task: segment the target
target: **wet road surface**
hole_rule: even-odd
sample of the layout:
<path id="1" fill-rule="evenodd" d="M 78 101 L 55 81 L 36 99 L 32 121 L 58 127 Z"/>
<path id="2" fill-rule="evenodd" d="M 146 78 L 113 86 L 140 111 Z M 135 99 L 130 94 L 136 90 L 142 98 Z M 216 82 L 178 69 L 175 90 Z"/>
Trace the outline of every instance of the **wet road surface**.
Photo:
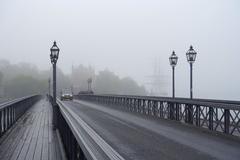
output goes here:
<path id="1" fill-rule="evenodd" d="M 117 109 L 115 106 L 107 106 L 91 103 L 84 101 L 75 100 L 73 101 L 64 101 L 64 104 L 82 119 L 93 129 L 113 148 L 122 156 L 126 159 L 135 160 L 172 160 L 176 159 L 181 160 L 181 159 L 186 160 L 190 159 L 199 160 L 205 159 L 238 160 L 240 159 L 240 138 L 230 138 L 226 136 L 212 134 L 196 128 L 165 120 L 153 118 L 138 114 L 132 113 Z"/>

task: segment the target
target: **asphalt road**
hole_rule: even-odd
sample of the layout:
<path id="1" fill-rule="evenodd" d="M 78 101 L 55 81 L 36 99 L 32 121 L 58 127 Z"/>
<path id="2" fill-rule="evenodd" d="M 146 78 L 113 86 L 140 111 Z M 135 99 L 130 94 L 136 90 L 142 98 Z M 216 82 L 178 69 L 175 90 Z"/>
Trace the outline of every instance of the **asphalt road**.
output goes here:
<path id="1" fill-rule="evenodd" d="M 67 106 L 82 119 L 93 129 L 113 148 L 123 157 L 130 160 L 186 160 L 190 159 L 199 160 L 217 159 L 224 160 L 240 160 L 240 138 L 230 138 L 226 136 L 211 134 L 202 130 L 192 127 L 165 120 L 153 118 L 138 114 L 132 113 L 117 109 L 116 106 L 105 106 L 87 102 L 85 101 L 73 100 L 75 101 L 63 101 Z"/>

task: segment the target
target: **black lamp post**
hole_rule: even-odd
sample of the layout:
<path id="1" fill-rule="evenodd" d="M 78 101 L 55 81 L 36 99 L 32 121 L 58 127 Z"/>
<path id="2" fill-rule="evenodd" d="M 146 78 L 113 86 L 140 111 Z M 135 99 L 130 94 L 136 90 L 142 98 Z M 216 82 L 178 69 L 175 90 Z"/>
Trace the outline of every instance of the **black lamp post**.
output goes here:
<path id="1" fill-rule="evenodd" d="M 55 40 L 54 43 L 50 50 L 51 52 L 50 56 L 51 62 L 53 66 L 53 102 L 55 106 L 56 103 L 56 65 L 58 58 L 60 49 L 57 47 L 56 42 Z"/>
<path id="2" fill-rule="evenodd" d="M 50 49 L 51 53 L 50 56 L 51 62 L 53 66 L 53 113 L 54 111 L 53 118 L 53 129 L 55 130 L 57 127 L 57 115 L 56 111 L 57 113 L 56 94 L 56 65 L 58 58 L 60 49 L 57 47 L 56 42 L 55 40 L 53 45 Z"/>
<path id="3" fill-rule="evenodd" d="M 171 57 L 170 55 L 169 60 L 170 64 L 172 67 L 172 97 L 175 98 L 175 67 L 177 64 L 178 58 L 173 50 Z"/>
<path id="4" fill-rule="evenodd" d="M 197 53 L 193 48 L 191 45 L 190 48 L 187 52 L 186 55 L 188 63 L 189 61 L 190 67 L 190 97 L 192 100 L 193 96 L 193 90 L 192 85 L 193 87 L 192 78 L 192 73 L 193 63 L 195 62 Z"/>

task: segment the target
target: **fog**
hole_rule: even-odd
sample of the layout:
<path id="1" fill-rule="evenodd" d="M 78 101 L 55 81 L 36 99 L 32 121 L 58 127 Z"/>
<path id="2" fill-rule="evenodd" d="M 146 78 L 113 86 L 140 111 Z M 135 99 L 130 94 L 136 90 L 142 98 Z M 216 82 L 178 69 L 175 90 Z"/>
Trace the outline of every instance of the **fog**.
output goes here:
<path id="1" fill-rule="evenodd" d="M 239 30 L 240 26 L 240 2 L 236 0 L 214 0 L 210 1 L 206 0 L 197 1 L 193 0 L 170 0 L 166 1 L 154 0 L 123 0 L 119 1 L 107 0 L 90 0 L 86 1 L 76 0 L 0 0 L 0 59 L 5 59 L 14 64 L 25 62 L 36 65 L 41 70 L 49 70 L 51 66 L 49 56 L 50 48 L 55 39 L 60 49 L 60 56 L 57 65 L 66 74 L 70 74 L 72 70 L 72 66 L 78 66 L 81 64 L 85 66 L 91 65 L 97 73 L 106 69 L 113 72 L 121 78 L 130 77 L 134 79 L 140 86 L 143 85 L 151 92 L 153 88 L 147 84 L 153 80 L 148 77 L 155 74 L 157 69 L 164 83 L 160 87 L 161 92 L 156 94 L 163 96 L 171 96 L 171 69 L 168 59 L 174 49 L 179 58 L 179 61 L 176 67 L 176 97 L 189 97 L 189 65 L 186 59 L 186 52 L 191 44 L 197 52 L 197 58 L 194 64 L 193 80 L 194 88 L 194 98 L 207 98 L 240 100 L 240 77 L 239 66 L 240 34 Z"/>

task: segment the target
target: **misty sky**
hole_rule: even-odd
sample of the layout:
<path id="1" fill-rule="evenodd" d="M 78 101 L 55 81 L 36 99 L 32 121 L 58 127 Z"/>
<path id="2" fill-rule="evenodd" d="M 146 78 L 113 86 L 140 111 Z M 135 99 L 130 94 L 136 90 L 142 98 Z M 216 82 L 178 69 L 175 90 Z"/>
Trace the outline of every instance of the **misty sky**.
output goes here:
<path id="1" fill-rule="evenodd" d="M 164 1 L 156 0 L 0 0 L 0 59 L 9 59 L 12 63 L 25 62 L 32 62 L 42 69 L 50 69 L 49 49 L 55 39 L 61 51 L 58 66 L 67 73 L 70 73 L 72 64 L 75 65 L 81 64 L 94 66 L 97 71 L 107 68 L 121 76 L 130 76 L 136 80 L 139 84 L 144 84 L 150 80 L 145 77 L 153 74 L 154 68 L 154 62 L 158 59 L 161 72 L 168 76 L 168 94 L 171 95 L 171 70 L 168 59 L 173 49 L 179 57 L 179 62 L 176 69 L 176 96 L 185 97 L 189 97 L 189 65 L 186 60 L 186 52 L 191 44 L 198 53 L 196 62 L 194 65 L 194 97 L 206 98 L 229 99 L 235 99 L 240 100 L 240 73 L 239 69 L 240 43 L 240 1 L 236 0 L 168 0 Z"/>

